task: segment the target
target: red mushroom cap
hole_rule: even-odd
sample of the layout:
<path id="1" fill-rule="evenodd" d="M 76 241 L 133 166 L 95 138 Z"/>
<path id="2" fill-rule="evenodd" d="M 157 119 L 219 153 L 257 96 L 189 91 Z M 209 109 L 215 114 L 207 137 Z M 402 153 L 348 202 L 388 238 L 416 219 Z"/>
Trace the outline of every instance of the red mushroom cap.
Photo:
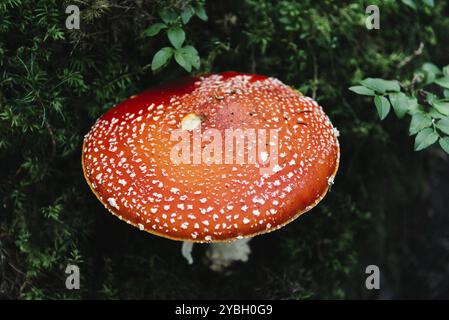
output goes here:
<path id="1" fill-rule="evenodd" d="M 94 193 L 110 212 L 129 223 L 153 234 L 177 240 L 201 242 L 218 242 L 253 236 L 278 229 L 312 208 L 324 197 L 336 174 L 339 162 L 339 146 L 336 131 L 320 106 L 312 99 L 285 85 L 276 79 L 263 76 L 226 72 L 186 80 L 154 89 L 132 97 L 111 109 L 98 120 L 85 137 L 83 147 L 82 162 L 85 178 Z M 214 127 L 224 137 L 227 129 L 274 129 L 278 132 L 277 151 L 277 163 L 268 174 L 261 171 L 264 165 L 260 163 L 183 163 L 174 164 L 170 154 L 178 141 L 171 140 L 171 133 L 185 127 L 190 138 L 196 130 L 205 131 Z M 183 122 L 193 116 L 193 121 L 184 126 Z M 201 141 L 201 150 L 205 148 L 207 141 Z M 274 144 L 268 136 L 266 146 Z M 249 150 L 245 145 L 245 156 Z M 195 120 L 201 124 L 198 129 Z"/>

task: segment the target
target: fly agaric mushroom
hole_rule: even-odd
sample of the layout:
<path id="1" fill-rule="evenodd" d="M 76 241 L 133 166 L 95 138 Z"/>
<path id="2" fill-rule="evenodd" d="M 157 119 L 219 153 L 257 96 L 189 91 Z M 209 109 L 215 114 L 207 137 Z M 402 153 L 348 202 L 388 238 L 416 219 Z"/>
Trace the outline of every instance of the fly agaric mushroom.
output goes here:
<path id="1" fill-rule="evenodd" d="M 276 79 L 264 76 L 227 72 L 186 79 L 133 96 L 106 112 L 94 125 L 84 139 L 82 161 L 85 178 L 96 196 L 112 214 L 132 225 L 153 234 L 171 239 L 184 241 L 183 254 L 191 260 L 190 253 L 193 242 L 228 242 L 270 232 L 282 227 L 312 208 L 325 196 L 337 172 L 339 161 L 338 133 L 320 106 L 314 101 Z M 237 150 L 237 141 L 244 132 L 248 132 L 248 144 L 235 154 L 220 156 L 219 151 L 227 152 Z M 179 136 L 190 138 L 208 130 L 215 131 L 195 144 L 179 142 Z M 231 148 L 216 144 L 225 142 L 228 132 L 239 134 L 231 135 Z M 256 158 L 243 164 L 235 159 L 250 158 L 255 149 Z M 264 137 L 260 133 L 277 132 L 276 139 Z M 249 253 L 245 239 L 242 246 L 245 256 Z M 203 157 L 206 152 L 213 155 L 211 162 Z M 250 136 L 259 140 L 250 145 Z M 214 142 L 213 149 L 207 146 Z M 180 145 L 188 150 L 181 150 Z"/>

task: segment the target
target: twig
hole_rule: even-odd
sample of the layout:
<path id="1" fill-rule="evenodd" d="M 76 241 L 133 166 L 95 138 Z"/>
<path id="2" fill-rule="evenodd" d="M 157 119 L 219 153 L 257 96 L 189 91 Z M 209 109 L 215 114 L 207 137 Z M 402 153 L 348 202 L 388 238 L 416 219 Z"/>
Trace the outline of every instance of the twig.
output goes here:
<path id="1" fill-rule="evenodd" d="M 251 49 L 251 62 L 252 60 L 251 66 L 251 70 L 254 75 L 256 71 L 256 64 L 255 53 L 254 46 L 252 46 Z"/>
<path id="2" fill-rule="evenodd" d="M 318 82 L 318 67 L 316 57 L 313 53 L 312 59 L 313 58 L 314 76 L 314 85 L 312 91 L 312 99 L 316 99 L 317 88 Z"/>
<path id="3" fill-rule="evenodd" d="M 312 99 L 316 99 L 317 88 L 318 78 L 318 68 L 316 56 L 312 46 L 310 45 L 310 41 L 307 41 L 307 46 L 309 49 L 312 57 L 313 67 L 313 71 L 314 77 L 312 89 Z"/>
<path id="4" fill-rule="evenodd" d="M 50 136 L 52 145 L 52 151 L 51 158 L 53 158 L 55 156 L 56 152 L 56 142 L 54 134 L 52 129 L 48 121 L 45 121 L 46 128 Z"/>
<path id="5" fill-rule="evenodd" d="M 406 58 L 396 65 L 398 69 L 402 68 L 413 60 L 413 59 L 422 54 L 424 48 L 424 44 L 422 41 L 417 49 L 415 50 L 412 55 L 407 56 Z"/>
<path id="6" fill-rule="evenodd" d="M 25 275 L 25 273 L 19 269 L 10 262 L 8 262 L 8 265 L 15 271 L 20 274 Z"/>

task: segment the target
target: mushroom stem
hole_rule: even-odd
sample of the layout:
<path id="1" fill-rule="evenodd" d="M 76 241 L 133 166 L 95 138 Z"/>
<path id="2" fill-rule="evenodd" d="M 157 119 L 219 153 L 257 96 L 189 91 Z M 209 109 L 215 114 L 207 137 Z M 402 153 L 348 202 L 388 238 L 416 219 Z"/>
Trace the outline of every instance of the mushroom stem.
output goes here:
<path id="1" fill-rule="evenodd" d="M 251 238 L 246 238 L 237 240 L 227 243 L 211 243 L 209 247 L 206 252 L 206 255 L 210 262 L 210 268 L 214 271 L 221 272 L 227 269 L 233 262 L 238 261 L 247 262 L 248 258 L 251 251 L 249 244 L 248 244 Z M 184 241 L 182 245 L 182 254 L 189 264 L 193 264 L 192 250 L 195 242 Z"/>
<path id="2" fill-rule="evenodd" d="M 236 240 L 232 242 L 228 243 L 212 243 L 208 249 L 206 255 L 210 261 L 210 267 L 213 271 L 222 272 L 234 262 L 239 261 L 246 262 L 251 251 L 249 244 L 248 244 L 251 238 L 243 238 L 245 239 Z"/>
<path id="3" fill-rule="evenodd" d="M 184 241 L 182 245 L 182 255 L 185 257 L 189 264 L 193 264 L 193 258 L 191 253 L 193 248 L 194 243 L 192 242 Z"/>

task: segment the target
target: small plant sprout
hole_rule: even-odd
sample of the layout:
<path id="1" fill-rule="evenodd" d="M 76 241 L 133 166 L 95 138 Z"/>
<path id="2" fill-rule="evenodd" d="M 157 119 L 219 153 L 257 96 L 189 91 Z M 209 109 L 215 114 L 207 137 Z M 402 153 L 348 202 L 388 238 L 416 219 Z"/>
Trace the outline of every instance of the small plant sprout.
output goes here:
<path id="1" fill-rule="evenodd" d="M 143 31 L 142 36 L 147 37 L 152 37 L 156 36 L 162 31 L 166 34 L 167 39 L 171 46 L 160 48 L 155 54 L 152 59 L 151 68 L 154 72 L 158 71 L 168 64 L 174 58 L 178 65 L 188 72 L 192 72 L 192 68 L 199 69 L 200 65 L 200 59 L 197 50 L 191 45 L 185 45 L 186 35 L 184 28 L 187 23 L 195 16 L 204 21 L 208 19 L 203 2 L 197 0 L 196 4 L 187 3 L 178 10 L 171 8 L 161 8 L 158 12 L 161 21 L 153 24 Z"/>

